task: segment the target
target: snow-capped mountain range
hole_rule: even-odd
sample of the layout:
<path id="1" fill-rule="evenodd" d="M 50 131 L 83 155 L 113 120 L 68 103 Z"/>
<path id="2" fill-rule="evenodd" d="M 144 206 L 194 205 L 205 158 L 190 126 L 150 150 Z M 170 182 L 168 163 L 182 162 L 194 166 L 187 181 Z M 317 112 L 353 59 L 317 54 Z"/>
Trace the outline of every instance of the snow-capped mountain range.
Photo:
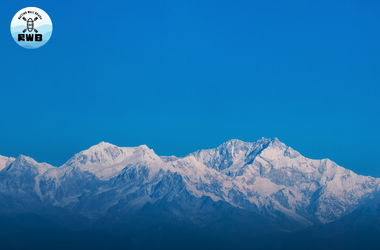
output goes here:
<path id="1" fill-rule="evenodd" d="M 287 226 L 279 226 L 285 229 L 293 230 L 317 224 L 332 222 L 352 212 L 364 202 L 377 194 L 380 188 L 380 179 L 358 175 L 351 171 L 339 166 L 328 159 L 314 160 L 303 157 L 300 153 L 276 139 L 263 139 L 250 143 L 237 140 L 231 140 L 214 149 L 200 150 L 181 158 L 173 156 L 158 156 L 145 145 L 137 147 L 120 147 L 103 142 L 75 155 L 62 166 L 55 167 L 45 163 L 39 163 L 31 158 L 21 155 L 16 158 L 0 157 L 0 212 L 34 212 L 39 213 L 48 209 L 59 209 L 91 218 L 96 218 L 112 213 L 127 214 L 139 211 L 147 204 L 154 204 L 158 201 L 175 202 L 181 206 L 180 210 L 170 210 L 174 217 L 183 217 L 201 224 L 202 207 L 195 205 L 207 198 L 211 202 L 225 202 L 236 208 L 254 212 L 278 223 L 286 221 Z"/>

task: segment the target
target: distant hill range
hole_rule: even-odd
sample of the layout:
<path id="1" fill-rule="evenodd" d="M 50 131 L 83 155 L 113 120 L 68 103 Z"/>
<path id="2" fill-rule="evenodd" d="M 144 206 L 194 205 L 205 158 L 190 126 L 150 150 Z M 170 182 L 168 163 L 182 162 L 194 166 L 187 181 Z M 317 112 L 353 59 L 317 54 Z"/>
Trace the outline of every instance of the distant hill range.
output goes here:
<path id="1" fill-rule="evenodd" d="M 380 245 L 380 179 L 359 175 L 336 164 L 328 159 L 314 160 L 303 157 L 300 153 L 276 139 L 263 138 L 253 143 L 231 140 L 214 149 L 200 150 L 181 158 L 173 156 L 159 156 L 146 146 L 132 147 L 120 147 L 103 142 L 75 155 L 61 167 L 55 167 L 22 155 L 16 158 L 0 157 L 0 241 L 9 249 L 27 249 L 31 246 L 42 249 L 57 248 L 58 243 L 62 249 L 90 246 L 94 249 L 183 249 L 232 249 L 378 249 Z"/>

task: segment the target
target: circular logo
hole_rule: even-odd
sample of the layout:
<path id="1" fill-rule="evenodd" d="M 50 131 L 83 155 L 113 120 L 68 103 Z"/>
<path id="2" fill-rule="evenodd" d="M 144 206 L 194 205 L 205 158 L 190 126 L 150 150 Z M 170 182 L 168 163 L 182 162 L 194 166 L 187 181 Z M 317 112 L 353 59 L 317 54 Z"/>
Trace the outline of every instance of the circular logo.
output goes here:
<path id="1" fill-rule="evenodd" d="M 40 47 L 46 44 L 50 38 L 52 34 L 52 23 L 50 18 L 46 12 L 41 9 L 34 7 L 28 7 L 22 9 L 16 13 L 12 20 L 11 25 L 11 32 L 12 36 L 16 43 L 25 48 L 30 49 L 35 49 Z"/>

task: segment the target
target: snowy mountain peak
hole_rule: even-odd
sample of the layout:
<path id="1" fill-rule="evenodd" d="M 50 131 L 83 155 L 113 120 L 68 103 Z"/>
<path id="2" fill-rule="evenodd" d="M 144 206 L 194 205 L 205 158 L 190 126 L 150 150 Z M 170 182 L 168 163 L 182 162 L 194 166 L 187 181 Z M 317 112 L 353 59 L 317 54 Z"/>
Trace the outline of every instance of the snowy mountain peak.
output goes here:
<path id="1" fill-rule="evenodd" d="M 54 168 L 56 168 L 46 163 L 39 163 L 32 158 L 27 156 L 21 155 L 19 155 L 11 164 L 10 163 L 6 169 L 7 173 L 16 172 L 22 174 L 23 172 L 27 172 L 31 171 L 37 174 L 42 173 L 43 173 L 49 169 Z"/>
<path id="2" fill-rule="evenodd" d="M 238 145 L 246 143 L 247 142 L 242 141 L 238 139 L 233 139 L 229 140 L 221 145 L 224 145 L 228 146 L 231 145 Z"/>
<path id="3" fill-rule="evenodd" d="M 125 153 L 122 149 L 112 144 L 106 142 L 102 142 L 93 146 L 86 150 L 80 152 L 72 157 L 69 161 L 64 164 L 67 165 L 83 165 L 90 164 L 107 165 L 113 164 L 116 162 L 120 161 L 122 157 Z"/>
<path id="4" fill-rule="evenodd" d="M 0 171 L 6 168 L 12 163 L 15 161 L 15 158 L 11 157 L 7 157 L 3 156 L 0 155 Z"/>
<path id="5" fill-rule="evenodd" d="M 104 150 L 108 148 L 112 148 L 119 147 L 115 145 L 108 142 L 105 142 L 103 141 L 97 144 L 92 146 L 88 149 L 86 150 L 94 150 L 92 151 L 99 150 Z M 85 149 L 84 151 L 86 151 Z"/>
<path id="6" fill-rule="evenodd" d="M 116 174 L 128 165 L 129 163 L 154 161 L 156 160 L 163 161 L 154 152 L 145 145 L 143 145 L 136 147 L 120 147 L 106 142 L 102 142 L 94 146 L 75 155 L 61 167 L 67 167 L 71 168 L 78 167 L 83 171 L 87 171 L 93 173 L 100 179 L 105 179 L 107 180 Z"/>
<path id="7" fill-rule="evenodd" d="M 263 138 L 254 143 L 249 142 L 245 142 L 236 139 L 230 140 L 217 147 L 218 148 L 203 150 L 199 150 L 189 155 L 194 157 L 197 161 L 205 165 L 210 168 L 215 169 L 219 171 L 225 171 L 227 168 L 229 174 L 231 169 L 238 170 L 245 165 L 251 163 L 258 154 L 269 145 L 271 141 L 270 139 Z"/>
<path id="8" fill-rule="evenodd" d="M 274 138 L 268 142 L 270 143 L 263 147 L 263 150 L 260 155 L 263 157 L 269 158 L 273 160 L 274 159 L 282 159 L 283 157 L 294 158 L 301 156 L 300 153 L 291 148 L 292 147 L 287 146 L 276 138 Z"/>
<path id="9" fill-rule="evenodd" d="M 114 206 L 121 211 L 141 207 L 148 202 L 152 204 L 160 199 L 172 200 L 178 198 L 179 192 L 193 197 L 188 201 L 209 197 L 214 201 L 224 201 L 236 207 L 255 211 L 272 219 L 287 218 L 304 226 L 309 226 L 316 222 L 323 223 L 335 220 L 349 213 L 359 206 L 361 201 L 379 190 L 380 179 L 361 176 L 339 166 L 329 160 L 314 160 L 303 157 L 300 153 L 282 143 L 276 138 L 270 139 L 262 138 L 255 142 L 245 142 L 234 139 L 226 142 L 213 149 L 199 150 L 180 159 L 174 156 L 159 157 L 145 145 L 134 147 L 119 147 L 106 142 L 102 142 L 76 154 L 61 167 L 56 168 L 44 163 L 39 163 L 28 157 L 21 155 L 14 160 L 0 156 L 0 166 L 6 166 L 0 173 L 0 178 L 5 178 L 16 187 L 10 191 L 8 182 L 0 182 L 0 198 L 3 191 L 10 196 L 15 195 L 12 190 L 19 190 L 18 187 L 24 185 L 25 190 L 34 190 L 40 199 L 47 204 L 64 207 L 70 210 L 75 208 L 84 213 L 105 213 Z M 19 206 L 23 206 L 25 197 L 21 197 Z"/>
<path id="10" fill-rule="evenodd" d="M 112 144 L 104 141 L 102 141 L 96 145 L 93 146 L 116 146 Z"/>
<path id="11" fill-rule="evenodd" d="M 274 148 L 284 149 L 288 147 L 285 144 L 278 140 L 278 138 L 274 137 L 276 138 L 271 139 L 269 145 L 267 146 Z"/>
<path id="12" fill-rule="evenodd" d="M 225 151 L 230 151 L 231 153 L 236 150 L 248 150 L 252 145 L 252 143 L 248 143 L 240 140 L 234 139 L 226 142 L 217 147 L 217 150 L 222 151 L 227 150 Z"/>
<path id="13" fill-rule="evenodd" d="M 226 142 L 219 146 L 219 147 L 223 147 L 227 148 L 232 147 L 239 147 L 243 146 L 250 147 L 254 147 L 257 145 L 263 145 L 261 146 L 266 147 L 270 144 L 274 144 L 272 145 L 277 146 L 284 145 L 276 138 L 271 139 L 263 137 L 262 138 L 258 140 L 255 142 L 245 142 L 241 140 L 236 139 L 232 139 Z"/>
<path id="14" fill-rule="evenodd" d="M 14 163 L 30 164 L 39 164 L 32 158 L 27 156 L 20 154 L 22 155 L 20 155 L 16 158 Z"/>

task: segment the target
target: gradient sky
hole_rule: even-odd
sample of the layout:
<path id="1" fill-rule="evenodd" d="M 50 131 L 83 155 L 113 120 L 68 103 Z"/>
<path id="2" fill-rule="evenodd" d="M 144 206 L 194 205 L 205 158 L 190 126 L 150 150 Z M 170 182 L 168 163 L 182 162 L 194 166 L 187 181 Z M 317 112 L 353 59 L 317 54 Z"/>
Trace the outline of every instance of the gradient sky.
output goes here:
<path id="1" fill-rule="evenodd" d="M 380 97 L 380 2 L 360 0 L 314 1 L 221 1 L 136 1 L 35 1 L 2 2 L 1 24 L 0 97 L 0 155 L 17 157 L 21 153 L 40 161 L 59 166 L 76 153 L 102 141 L 121 146 L 136 146 L 145 144 L 158 154 L 184 156 L 198 149 L 213 148 L 230 139 L 239 139 L 252 142 L 262 137 L 277 138 L 307 157 L 317 159 L 328 158 L 360 174 L 380 177 L 379 147 L 380 135 Z M 16 11 L 29 6 L 39 7 L 48 13 L 53 23 L 53 34 L 47 45 L 35 50 L 27 50 L 17 45 L 10 35 L 10 23 Z"/>

